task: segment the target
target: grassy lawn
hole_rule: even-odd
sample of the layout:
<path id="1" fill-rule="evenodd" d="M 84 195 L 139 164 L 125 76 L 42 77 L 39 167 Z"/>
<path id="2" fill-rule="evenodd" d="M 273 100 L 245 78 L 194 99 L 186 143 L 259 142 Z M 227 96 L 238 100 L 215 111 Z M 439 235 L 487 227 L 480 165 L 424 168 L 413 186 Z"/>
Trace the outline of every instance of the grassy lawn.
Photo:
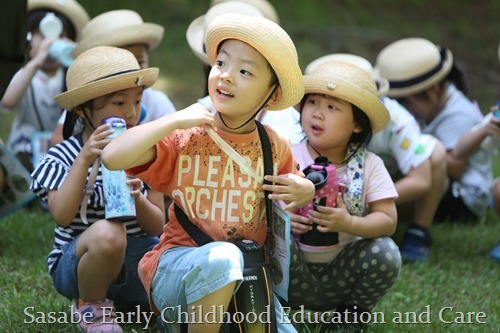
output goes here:
<path id="1" fill-rule="evenodd" d="M 314 0 L 291 2 L 283 0 L 272 0 L 281 18 L 281 25 L 289 32 L 297 47 L 301 68 L 317 57 L 330 53 L 343 52 L 358 54 L 374 62 L 377 53 L 382 47 L 399 38 L 417 35 L 451 47 L 458 62 L 468 71 L 471 87 L 470 98 L 477 100 L 484 112 L 496 101 L 500 84 L 500 66 L 496 57 L 498 42 L 498 25 L 499 1 L 480 0 L 473 2 L 447 0 L 433 3 L 410 1 L 385 0 L 381 2 L 364 2 L 347 0 L 331 1 Z M 380 313 L 379 322 L 369 325 L 370 332 L 500 332 L 500 263 L 489 260 L 488 253 L 494 245 L 500 242 L 500 220 L 490 211 L 484 219 L 474 224 L 438 224 L 433 227 L 434 244 L 428 264 L 404 265 L 397 283 L 373 311 Z M 0 220 L 0 333 L 49 332 L 79 332 L 75 325 L 54 323 L 28 323 L 37 318 L 43 321 L 39 313 L 59 312 L 68 313 L 70 302 L 54 291 L 46 266 L 46 256 L 52 247 L 54 222 L 35 205 L 33 209 L 23 208 Z M 185 36 L 188 23 L 206 11 L 209 1 L 179 0 L 121 1 L 81 0 L 91 16 L 113 9 L 128 8 L 140 12 L 145 21 L 162 24 L 166 28 L 163 42 L 152 54 L 151 65 L 161 67 L 161 81 L 157 86 L 169 95 L 178 109 L 186 107 L 200 97 L 204 86 L 202 66 L 188 47 Z M 124 326 L 125 332 L 160 332 L 155 325 L 147 329 L 138 324 Z M 6 139 L 12 118 L 11 114 L 3 117 L 0 126 L 0 138 Z M 318 333 L 326 330 L 309 325 L 299 327 L 302 333 Z M 495 175 L 500 177 L 500 156 L 495 163 Z M 398 232 L 405 226 L 399 225 Z"/>
<path id="2" fill-rule="evenodd" d="M 433 230 L 434 242 L 430 262 L 425 264 L 403 266 L 400 277 L 391 291 L 377 306 L 374 311 L 379 313 L 378 322 L 370 325 L 370 332 L 495 332 L 500 325 L 500 304 L 497 299 L 500 294 L 500 285 L 498 281 L 500 274 L 500 263 L 488 259 L 488 253 L 493 245 L 499 242 L 500 226 L 497 219 L 491 212 L 485 220 L 473 225 L 441 224 L 436 225 Z M 55 292 L 46 269 L 45 258 L 52 245 L 53 222 L 48 214 L 36 208 L 32 209 L 23 208 L 4 218 L 0 224 L 0 332 L 77 332 L 75 325 L 54 323 L 48 324 L 25 323 L 41 317 L 37 312 L 69 312 L 70 302 Z M 155 326 L 144 331 L 143 325 L 125 325 L 125 332 L 159 332 Z M 301 328 L 301 332 L 324 332 L 318 328 L 309 326 Z M 479 315 L 479 322 L 475 315 L 484 311 L 484 316 Z M 397 323 L 399 318 L 409 323 Z M 475 313 L 470 320 L 468 312 Z M 442 309 L 442 319 L 438 316 Z"/>

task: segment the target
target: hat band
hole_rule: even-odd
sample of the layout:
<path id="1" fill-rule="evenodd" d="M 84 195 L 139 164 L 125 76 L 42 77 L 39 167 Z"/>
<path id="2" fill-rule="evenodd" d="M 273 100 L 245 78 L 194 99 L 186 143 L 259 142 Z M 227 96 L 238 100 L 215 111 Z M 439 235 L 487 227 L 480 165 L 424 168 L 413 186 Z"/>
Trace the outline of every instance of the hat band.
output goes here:
<path id="1" fill-rule="evenodd" d="M 114 73 L 108 75 L 103 77 L 98 78 L 89 82 L 94 82 L 102 80 L 108 78 L 124 74 L 132 72 L 136 72 L 140 70 L 138 69 L 129 69 L 131 70 L 127 70 Z"/>
<path id="2" fill-rule="evenodd" d="M 428 72 L 424 74 L 414 78 L 408 80 L 400 81 L 394 81 L 390 80 L 389 83 L 391 89 L 404 88 L 420 83 L 428 79 L 433 76 L 440 71 L 443 67 L 447 56 L 445 48 L 441 48 L 440 52 L 440 56 L 441 60 L 440 61 L 435 68 Z"/>

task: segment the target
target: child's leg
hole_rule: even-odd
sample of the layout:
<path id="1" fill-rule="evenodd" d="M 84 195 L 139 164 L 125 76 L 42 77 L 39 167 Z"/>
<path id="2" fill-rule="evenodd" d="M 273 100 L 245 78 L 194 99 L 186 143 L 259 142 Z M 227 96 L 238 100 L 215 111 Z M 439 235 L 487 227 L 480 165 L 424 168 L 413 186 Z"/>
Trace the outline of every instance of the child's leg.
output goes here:
<path id="1" fill-rule="evenodd" d="M 76 254 L 80 258 L 77 269 L 78 279 L 78 288 L 80 299 L 89 302 L 99 301 L 105 299 L 110 286 L 118 277 L 123 266 L 126 244 L 126 230 L 124 225 L 120 221 L 99 220 L 88 228 L 79 238 L 76 245 Z"/>
<path id="2" fill-rule="evenodd" d="M 497 215 L 500 216 L 500 178 L 497 178 L 495 181 L 493 189 L 493 206 L 495 210 Z"/>
<path id="3" fill-rule="evenodd" d="M 155 305 L 161 312 L 160 316 L 168 332 L 179 332 L 181 323 L 189 323 L 189 332 L 218 332 L 221 325 L 218 315 L 219 305 L 223 306 L 222 310 L 225 311 L 238 281 L 243 279 L 243 257 L 241 251 L 233 244 L 226 242 L 213 242 L 200 247 L 178 247 L 165 251 L 161 257 L 151 287 L 151 298 Z M 215 310 L 216 317 L 207 317 L 210 321 L 220 322 L 214 324 L 206 323 L 194 324 L 190 314 L 199 311 L 204 313 Z"/>
<path id="4" fill-rule="evenodd" d="M 331 263 L 327 264 L 302 263 L 296 262 L 302 258 L 297 256 L 296 247 L 292 243 L 292 254 L 288 305 L 295 309 L 303 305 L 307 310 L 322 311 L 331 311 L 347 304 L 354 305 L 370 311 L 392 286 L 398 276 L 401 265 L 401 259 L 398 247 L 390 237 L 384 237 L 375 239 L 361 239 L 347 245 Z"/>
<path id="5" fill-rule="evenodd" d="M 446 151 L 442 143 L 438 141 L 434 150 L 430 157 L 431 165 L 431 189 L 425 196 L 415 201 L 414 218 L 414 223 L 429 230 L 432 225 L 437 208 L 442 197 L 448 187 L 448 182 L 446 162 Z"/>
<path id="6" fill-rule="evenodd" d="M 429 255 L 429 250 L 432 240 L 430 230 L 434 220 L 435 215 L 441 200 L 447 189 L 449 184 L 446 167 L 446 150 L 440 141 L 438 141 L 433 152 L 430 157 L 431 175 L 431 188 L 424 195 L 415 200 L 413 208 L 413 220 L 407 228 L 400 248 L 403 259 L 407 262 L 423 261 L 428 259 Z"/>

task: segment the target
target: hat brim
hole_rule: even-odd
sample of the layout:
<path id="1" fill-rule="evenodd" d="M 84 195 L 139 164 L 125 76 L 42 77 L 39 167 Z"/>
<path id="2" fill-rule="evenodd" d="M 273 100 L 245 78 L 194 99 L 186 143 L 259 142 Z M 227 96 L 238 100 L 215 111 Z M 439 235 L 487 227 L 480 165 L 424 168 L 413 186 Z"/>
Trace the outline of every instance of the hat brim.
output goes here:
<path id="1" fill-rule="evenodd" d="M 453 56 L 450 50 L 446 49 L 445 53 L 447 57 L 443 60 L 441 68 L 433 75 L 427 78 L 422 80 L 418 80 L 414 84 L 415 79 L 408 80 L 404 82 L 399 81 L 397 82 L 389 79 L 389 90 L 386 95 L 392 98 L 398 98 L 405 97 L 416 94 L 422 92 L 443 80 L 449 73 L 453 65 Z M 407 84 L 406 82 L 412 82 Z"/>
<path id="2" fill-rule="evenodd" d="M 95 81 L 85 84 L 77 88 L 67 91 L 55 96 L 55 101 L 64 109 L 70 111 L 77 106 L 95 98 L 118 91 L 140 86 L 147 88 L 154 84 L 158 77 L 159 72 L 159 68 L 148 68 L 145 69 L 118 75 Z"/>
<path id="3" fill-rule="evenodd" d="M 276 73 L 281 91 L 280 98 L 276 102 L 271 105 L 266 106 L 266 110 L 272 111 L 285 109 L 298 103 L 302 98 L 304 94 L 304 83 L 302 73 L 298 63 L 298 58 L 294 44 L 286 32 L 277 24 L 269 20 L 264 18 L 233 14 L 224 14 L 216 18 L 208 28 L 206 36 L 206 46 L 207 54 L 211 64 L 216 60 L 219 44 L 225 40 L 232 39 L 239 40 L 249 45 L 259 52 L 267 61 Z"/>
<path id="4" fill-rule="evenodd" d="M 89 49 L 98 46 L 107 46 L 122 47 L 134 44 L 146 44 L 149 50 L 155 49 L 159 44 L 162 39 L 164 31 L 163 27 L 157 24 L 149 23 L 144 23 L 139 26 L 130 26 L 122 27 L 101 33 L 95 34 L 87 38 L 83 38 L 76 46 L 71 55 L 76 58 L 80 54 Z"/>
<path id="5" fill-rule="evenodd" d="M 389 113 L 387 109 L 377 96 L 369 92 L 357 85 L 353 82 L 342 77 L 329 74 L 329 75 L 304 75 L 305 91 L 305 95 L 314 93 L 319 94 L 323 94 L 344 100 L 356 106 L 366 114 L 370 120 L 373 134 L 380 131 L 387 125 L 390 119 Z"/>
<path id="6" fill-rule="evenodd" d="M 186 38 L 189 46 L 197 58 L 205 64 L 210 65 L 209 59 L 203 48 L 204 47 L 206 27 L 205 26 L 205 15 L 202 15 L 191 22 L 186 32 Z"/>
<path id="7" fill-rule="evenodd" d="M 51 9 L 67 17 L 74 26 L 76 34 L 76 41 L 79 41 L 81 37 L 81 32 L 86 23 L 90 20 L 90 18 L 86 10 L 76 1 L 68 1 L 40 0 L 29 0 L 28 3 L 28 12 L 38 9 Z"/>

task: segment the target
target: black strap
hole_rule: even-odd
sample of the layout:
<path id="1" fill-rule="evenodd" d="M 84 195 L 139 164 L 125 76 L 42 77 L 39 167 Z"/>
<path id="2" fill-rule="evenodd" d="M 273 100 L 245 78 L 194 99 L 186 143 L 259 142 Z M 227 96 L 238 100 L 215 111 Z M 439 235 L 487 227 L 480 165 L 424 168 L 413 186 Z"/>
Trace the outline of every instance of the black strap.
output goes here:
<path id="1" fill-rule="evenodd" d="M 273 175 L 273 160 L 271 146 L 270 141 L 264 126 L 258 121 L 255 121 L 258 129 L 262 147 L 264 167 L 264 175 Z M 265 191 L 266 216 L 268 228 L 267 229 L 266 249 L 268 256 L 272 255 L 272 222 L 273 208 L 272 201 L 268 197 L 270 193 L 269 191 Z M 272 183 L 264 179 L 264 184 L 270 184 Z"/>
<path id="2" fill-rule="evenodd" d="M 189 235 L 196 243 L 199 247 L 200 246 L 207 244 L 213 241 L 210 237 L 203 232 L 199 227 L 190 221 L 185 213 L 181 208 L 174 204 L 174 208 L 175 214 L 178 220 L 181 225 Z"/>
<path id="3" fill-rule="evenodd" d="M 184 211 L 176 205 L 174 205 L 174 211 L 178 220 L 181 225 L 198 246 L 201 246 L 209 243 L 213 241 L 210 237 L 203 232 L 199 227 L 190 221 Z M 264 167 L 264 175 L 273 175 L 273 163 L 271 147 L 268 135 L 263 125 L 259 122 L 255 121 L 259 134 L 262 146 Z M 266 217 L 268 225 L 266 245 L 266 250 L 268 254 L 272 251 L 270 246 L 272 233 L 272 201 L 268 199 L 269 191 L 265 191 L 266 213 Z M 264 181 L 265 184 L 271 184 L 268 181 Z"/>

